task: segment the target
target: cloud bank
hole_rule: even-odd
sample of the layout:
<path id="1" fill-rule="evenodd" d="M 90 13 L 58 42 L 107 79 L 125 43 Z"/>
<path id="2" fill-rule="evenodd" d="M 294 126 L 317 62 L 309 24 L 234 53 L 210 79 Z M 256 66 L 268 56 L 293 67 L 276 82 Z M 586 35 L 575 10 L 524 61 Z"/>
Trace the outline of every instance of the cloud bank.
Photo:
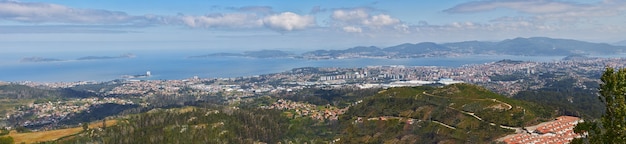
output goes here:
<path id="1" fill-rule="evenodd" d="M 124 24 L 143 23 L 150 20 L 150 17 L 140 16 L 131 16 L 124 12 L 92 9 L 84 9 L 72 8 L 56 4 L 42 3 L 34 3 L 10 1 L 0 1 L 0 20 L 4 20 L 31 23 L 60 23 L 83 24 Z"/>
<path id="2" fill-rule="evenodd" d="M 62 5 L 46 3 L 20 2 L 14 1 L 0 1 L 0 20 L 34 24 L 51 24 L 82 25 L 142 25 L 147 26 L 170 25 L 181 25 L 193 28 L 203 28 L 210 29 L 214 28 L 229 29 L 252 28 L 266 28 L 281 32 L 300 30 L 307 28 L 316 26 L 316 21 L 313 16 L 305 15 L 301 15 L 291 12 L 285 12 L 279 13 L 273 12 L 272 8 L 268 6 L 252 6 L 236 8 L 228 8 L 236 12 L 228 13 L 216 13 L 204 15 L 187 15 L 181 14 L 173 16 L 153 15 L 146 15 L 142 16 L 130 15 L 124 12 L 94 9 L 84 9 L 67 7 Z"/>
<path id="3" fill-rule="evenodd" d="M 216 14 L 200 16 L 189 16 L 181 15 L 171 18 L 170 17 L 171 21 L 178 21 L 187 26 L 194 28 L 255 28 L 263 25 L 263 22 L 259 19 L 257 15 L 253 14 L 235 13 L 230 14 Z"/>
<path id="4" fill-rule="evenodd" d="M 568 1 L 552 0 L 486 0 L 465 2 L 444 10 L 442 14 L 455 15 L 489 13 L 490 20 L 477 21 L 456 21 L 433 24 L 423 21 L 416 23 L 409 23 L 385 11 L 367 7 L 329 8 L 314 5 L 308 12 L 302 13 L 287 11 L 276 11 L 270 6 L 224 7 L 220 12 L 201 15 L 188 15 L 184 14 L 172 15 L 133 15 L 120 11 L 80 8 L 76 8 L 55 4 L 30 2 L 4 1 L 0 0 L 0 21 L 18 22 L 18 26 L 0 26 L 0 33 L 18 33 L 22 32 L 33 33 L 39 32 L 46 33 L 64 32 L 109 33 L 122 33 L 138 27 L 159 26 L 176 26 L 207 30 L 216 29 L 236 30 L 257 29 L 265 29 L 283 33 L 294 31 L 303 31 L 314 28 L 351 34 L 364 35 L 392 34 L 403 35 L 407 34 L 452 33 L 485 31 L 486 32 L 538 32 L 573 31 L 585 26 L 611 32 L 620 31 L 626 31 L 626 26 L 610 23 L 599 22 L 598 18 L 617 18 L 613 21 L 622 21 L 626 12 L 626 1 L 620 0 L 606 0 L 594 3 L 580 3 Z M 517 12 L 516 14 L 499 14 L 502 9 Z"/>
<path id="5" fill-rule="evenodd" d="M 283 12 L 283 13 L 272 15 L 264 18 L 263 21 L 265 26 L 271 29 L 280 31 L 284 31 L 301 30 L 310 27 L 315 26 L 315 18 L 311 16 L 304 16 L 300 15 L 290 12 Z"/>
<path id="6" fill-rule="evenodd" d="M 398 19 L 386 14 L 372 14 L 371 10 L 363 8 L 354 8 L 352 9 L 338 9 L 333 11 L 331 17 L 332 21 L 330 26 L 341 28 L 344 32 L 359 33 L 363 32 L 366 30 L 372 31 L 383 30 L 390 30 L 405 31 L 408 26 Z"/>

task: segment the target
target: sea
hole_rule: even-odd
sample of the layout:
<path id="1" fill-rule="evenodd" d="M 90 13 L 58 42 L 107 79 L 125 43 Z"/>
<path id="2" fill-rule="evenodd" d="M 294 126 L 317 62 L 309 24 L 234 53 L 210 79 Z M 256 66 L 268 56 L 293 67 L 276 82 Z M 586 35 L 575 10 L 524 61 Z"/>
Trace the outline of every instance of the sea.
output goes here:
<path id="1" fill-rule="evenodd" d="M 140 75 L 150 71 L 152 76 L 145 79 L 158 80 L 186 79 L 196 76 L 202 78 L 229 78 L 251 76 L 283 72 L 296 68 L 305 67 L 329 67 L 354 68 L 370 66 L 391 65 L 457 67 L 465 65 L 482 64 L 493 62 L 505 59 L 541 62 L 559 61 L 565 56 L 509 56 L 505 55 L 495 56 L 491 55 L 487 56 L 483 55 L 452 57 L 436 57 L 405 59 L 375 59 L 369 58 L 347 59 L 313 60 L 286 58 L 263 58 L 227 57 L 193 58 L 187 57 L 205 54 L 193 52 L 152 51 L 150 52 L 133 52 L 137 56 L 133 58 L 94 60 L 73 60 L 53 62 L 20 62 L 21 58 L 39 56 L 48 58 L 71 59 L 87 56 L 117 56 L 113 53 L 103 53 L 99 55 L 94 55 L 54 53 L 48 53 L 36 55 L 29 53 L 5 53 L 0 59 L 0 81 L 11 82 L 31 81 L 38 82 L 63 82 L 86 81 L 107 81 L 121 79 L 125 75 Z M 120 56 L 125 53 L 116 53 Z M 620 57 L 625 55 L 613 56 Z"/>

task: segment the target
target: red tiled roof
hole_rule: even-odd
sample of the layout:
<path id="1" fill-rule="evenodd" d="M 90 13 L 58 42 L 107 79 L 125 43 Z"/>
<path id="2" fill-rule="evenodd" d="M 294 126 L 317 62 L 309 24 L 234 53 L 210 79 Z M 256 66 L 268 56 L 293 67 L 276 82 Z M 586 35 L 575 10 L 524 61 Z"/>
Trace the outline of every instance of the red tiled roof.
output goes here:
<path id="1" fill-rule="evenodd" d="M 574 133 L 573 129 L 580 118 L 568 116 L 560 116 L 555 120 L 541 125 L 537 127 L 535 135 L 524 133 L 517 134 L 511 135 L 507 138 L 502 141 L 509 144 L 526 143 L 568 143 L 574 138 L 579 136 L 579 134 Z"/>

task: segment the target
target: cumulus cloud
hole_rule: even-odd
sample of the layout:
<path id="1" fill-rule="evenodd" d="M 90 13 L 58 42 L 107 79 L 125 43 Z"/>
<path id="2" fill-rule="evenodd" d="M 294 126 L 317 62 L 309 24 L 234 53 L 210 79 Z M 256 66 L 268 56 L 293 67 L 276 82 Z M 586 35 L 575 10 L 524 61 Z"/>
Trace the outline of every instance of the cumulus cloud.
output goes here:
<path id="1" fill-rule="evenodd" d="M 197 28 L 253 28 L 262 26 L 263 22 L 259 19 L 257 15 L 253 14 L 235 13 L 229 14 L 216 14 L 200 16 L 191 16 L 179 15 L 178 18 L 182 23 L 190 27 Z"/>
<path id="2" fill-rule="evenodd" d="M 61 5 L 45 3 L 15 2 L 17 1 L 0 1 L 0 20 L 5 20 L 22 22 L 33 23 L 63 23 L 96 24 L 123 24 L 144 23 L 151 20 L 147 17 L 141 16 L 131 16 L 124 12 L 103 10 L 89 9 L 84 9 L 72 8 Z"/>
<path id="3" fill-rule="evenodd" d="M 371 19 L 367 19 L 363 21 L 363 23 L 364 25 L 378 27 L 391 25 L 395 25 L 401 22 L 400 21 L 399 19 L 392 18 L 391 16 L 383 14 L 379 14 L 379 15 L 372 16 Z"/>
<path id="4" fill-rule="evenodd" d="M 465 13 L 473 13 L 493 11 L 499 9 L 506 9 L 518 12 L 523 15 L 513 16 L 503 15 L 479 26 L 479 28 L 498 30 L 533 30 L 552 31 L 568 29 L 579 29 L 586 26 L 590 27 L 594 27 L 594 21 L 604 21 L 608 18 L 614 18 L 621 19 L 626 10 L 626 1 L 620 0 L 608 0 L 592 3 L 581 3 L 569 1 L 549 0 L 486 0 L 482 1 L 476 1 L 459 4 L 443 11 L 450 14 Z M 470 27 L 458 24 L 458 26 L 465 27 Z"/>
<path id="5" fill-rule="evenodd" d="M 196 28 L 263 28 L 263 27 L 282 32 L 288 31 L 299 30 L 315 26 L 316 24 L 314 16 L 303 15 L 299 15 L 295 13 L 291 12 L 282 12 L 282 13 L 267 15 L 263 15 L 252 13 L 222 13 L 200 16 L 194 16 L 180 15 L 175 18 L 177 20 L 181 23 L 189 27 Z"/>
<path id="6" fill-rule="evenodd" d="M 124 12 L 94 9 L 87 9 L 73 8 L 61 5 L 48 3 L 21 2 L 15 1 L 6 1 L 0 0 L 0 20 L 11 21 L 25 23 L 48 24 L 67 24 L 68 26 L 77 25 L 91 25 L 95 27 L 101 25 L 117 25 L 121 26 L 134 25 L 181 25 L 193 28 L 224 28 L 228 29 L 247 28 L 266 28 L 282 32 L 288 31 L 299 30 L 316 26 L 315 17 L 307 15 L 301 15 L 291 12 L 275 13 L 271 7 L 264 6 L 230 7 L 235 12 L 225 13 L 217 13 L 205 15 L 186 15 L 180 14 L 175 16 L 157 15 L 146 15 L 140 16 L 130 15 Z"/>
<path id="7" fill-rule="evenodd" d="M 372 15 L 372 10 L 363 8 L 357 8 L 353 9 L 340 9 L 334 10 L 331 16 L 332 21 L 331 26 L 342 28 L 341 29 L 346 32 L 363 32 L 364 29 L 373 30 L 387 29 L 396 30 L 403 32 L 407 32 L 408 25 L 404 24 L 398 19 L 386 14 L 376 14 Z"/>
<path id="8" fill-rule="evenodd" d="M 366 20 L 369 16 L 368 11 L 367 13 L 365 9 L 356 9 L 352 10 L 337 10 L 333 11 L 332 18 L 332 19 L 343 22 L 359 23 L 364 20 Z"/>
<path id="9" fill-rule="evenodd" d="M 274 30 L 281 31 L 288 31 L 305 29 L 306 28 L 315 26 L 315 18 L 312 16 L 304 15 L 300 15 L 290 12 L 284 12 L 282 13 L 268 16 L 263 19 L 263 24 L 267 27 Z"/>

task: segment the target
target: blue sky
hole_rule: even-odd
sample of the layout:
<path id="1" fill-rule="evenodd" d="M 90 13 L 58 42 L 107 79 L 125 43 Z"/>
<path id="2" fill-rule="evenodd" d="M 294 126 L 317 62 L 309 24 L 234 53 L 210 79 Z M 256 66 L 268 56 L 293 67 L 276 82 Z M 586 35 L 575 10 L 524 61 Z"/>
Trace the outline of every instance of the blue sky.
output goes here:
<path id="1" fill-rule="evenodd" d="M 275 49 L 293 51 L 302 51 L 316 49 L 343 49 L 355 46 L 390 46 L 404 43 L 469 41 L 469 40 L 492 41 L 521 37 L 529 37 L 540 36 L 610 43 L 626 40 L 626 0 L 591 0 L 587 1 L 547 0 L 426 0 L 348 1 L 325 0 L 297 1 L 290 0 L 276 1 L 251 0 L 247 1 L 189 0 L 182 1 L 160 0 L 116 0 L 96 1 L 74 0 L 0 0 L 0 44 L 0 50 L 17 52 L 96 51 L 153 50 L 193 50 L 240 51 L 266 49 Z"/>

